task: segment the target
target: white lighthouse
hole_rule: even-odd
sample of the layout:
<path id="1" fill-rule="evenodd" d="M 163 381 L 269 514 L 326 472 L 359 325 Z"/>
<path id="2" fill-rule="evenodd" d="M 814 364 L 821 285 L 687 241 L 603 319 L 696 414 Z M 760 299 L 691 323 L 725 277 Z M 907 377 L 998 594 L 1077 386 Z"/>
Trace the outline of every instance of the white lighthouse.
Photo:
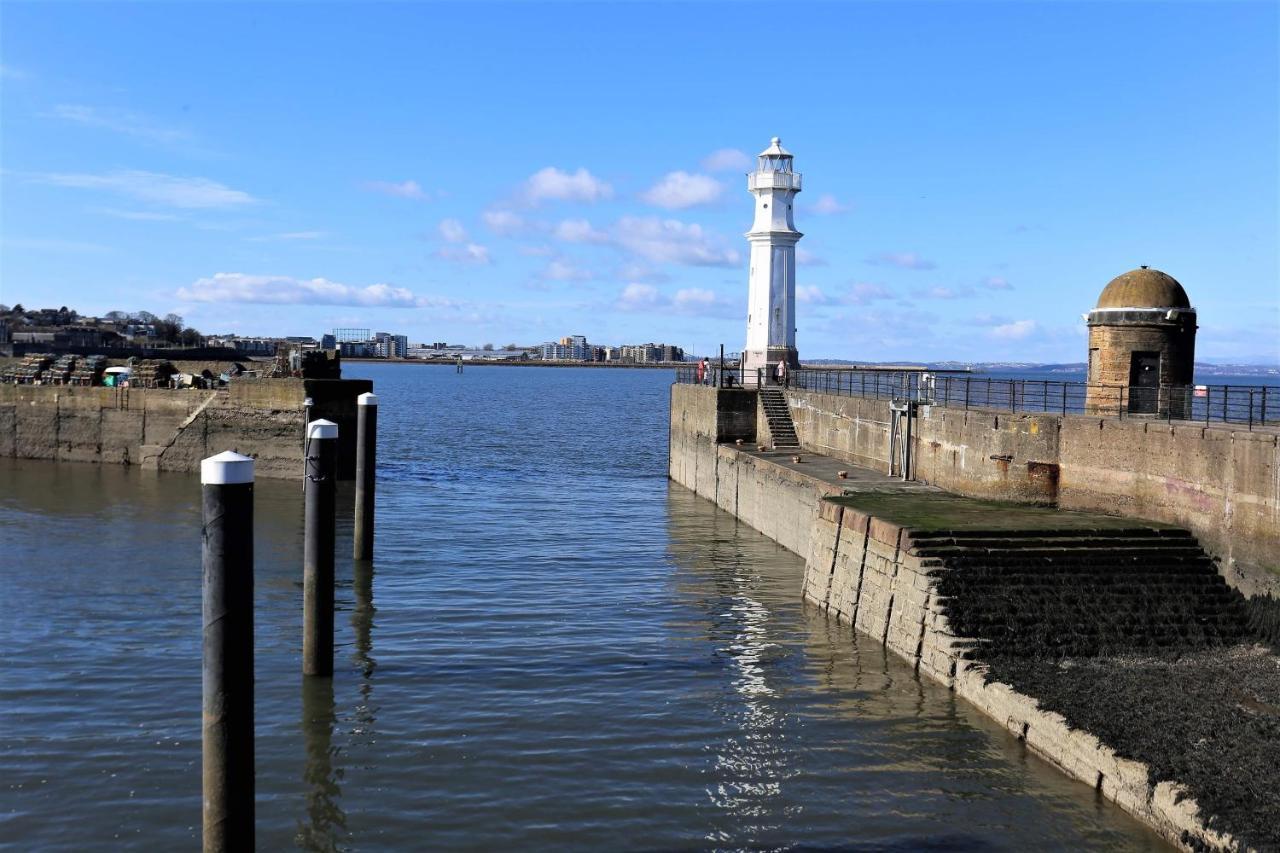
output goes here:
<path id="1" fill-rule="evenodd" d="M 778 361 L 785 361 L 790 369 L 799 367 L 795 338 L 795 247 L 802 234 L 795 229 L 792 210 L 795 195 L 801 190 L 801 175 L 793 171 L 793 156 L 781 146 L 779 137 L 774 137 L 769 148 L 759 154 L 756 172 L 748 174 L 748 190 L 756 197 L 754 223 L 746 236 L 750 245 L 750 263 L 747 338 L 743 358 L 743 379 L 746 384 L 754 384 L 757 368 L 774 369 Z"/>

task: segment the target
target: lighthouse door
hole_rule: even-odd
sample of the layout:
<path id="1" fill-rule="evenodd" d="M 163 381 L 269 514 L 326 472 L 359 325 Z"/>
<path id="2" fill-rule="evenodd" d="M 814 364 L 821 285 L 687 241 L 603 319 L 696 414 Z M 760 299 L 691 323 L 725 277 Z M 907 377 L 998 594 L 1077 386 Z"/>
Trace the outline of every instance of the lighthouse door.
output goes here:
<path id="1" fill-rule="evenodd" d="M 1156 352 L 1140 352 L 1131 354 L 1130 393 L 1128 409 L 1129 413 L 1156 414 L 1158 409 L 1160 353 Z"/>

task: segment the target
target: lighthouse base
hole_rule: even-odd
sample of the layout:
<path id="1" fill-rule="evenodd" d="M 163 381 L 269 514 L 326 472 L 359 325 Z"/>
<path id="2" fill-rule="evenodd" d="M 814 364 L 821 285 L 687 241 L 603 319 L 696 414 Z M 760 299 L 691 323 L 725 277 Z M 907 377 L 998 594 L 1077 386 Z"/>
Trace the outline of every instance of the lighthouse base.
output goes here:
<path id="1" fill-rule="evenodd" d="M 743 354 L 742 383 L 745 387 L 757 387 L 758 377 L 763 377 L 765 385 L 775 383 L 774 373 L 779 362 L 785 362 L 789 372 L 800 368 L 798 351 L 795 347 L 779 346 L 771 346 L 766 349 L 748 350 Z"/>

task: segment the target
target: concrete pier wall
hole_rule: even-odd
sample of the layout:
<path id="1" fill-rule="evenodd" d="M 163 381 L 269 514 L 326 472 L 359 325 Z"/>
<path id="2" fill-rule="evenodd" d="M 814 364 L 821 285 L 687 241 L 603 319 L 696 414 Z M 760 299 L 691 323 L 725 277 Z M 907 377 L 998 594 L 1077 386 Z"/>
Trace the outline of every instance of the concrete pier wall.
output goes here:
<path id="1" fill-rule="evenodd" d="M 1010 500 L 1142 518 L 1188 527 L 1220 563 L 1222 573 L 1232 585 L 1249 595 L 1269 592 L 1280 595 L 1280 435 L 1226 427 L 1084 416 L 954 409 L 934 406 L 923 409 L 914 430 L 917 479 L 966 496 Z M 792 390 L 787 394 L 796 431 L 803 448 L 885 472 L 889 463 L 889 401 Z"/>
<path id="2" fill-rule="evenodd" d="M 342 465 L 346 478 L 354 474 L 355 396 L 371 389 L 370 381 L 280 379 L 237 382 L 221 391 L 182 390 L 59 386 L 0 385 L 0 456 L 109 464 L 132 464 L 156 470 L 196 472 L 202 458 L 230 448 L 255 457 L 258 477 L 293 478 L 301 476 L 304 398 L 314 398 L 313 418 L 326 417 L 339 423 L 343 442 Z"/>
<path id="3" fill-rule="evenodd" d="M 1036 699 L 988 677 L 989 670 L 974 654 L 981 641 L 953 633 L 941 579 L 950 568 L 906 528 L 868 512 L 827 500 L 844 494 L 841 485 L 785 467 L 735 445 L 755 438 L 755 422 L 742 416 L 742 400 L 717 400 L 716 389 L 675 385 L 671 395 L 670 477 L 806 559 L 804 598 L 912 662 L 920 672 L 954 690 L 1066 774 L 1089 785 L 1183 849 L 1240 849 L 1234 839 L 1209 828 L 1194 799 L 1175 782 L 1152 784 L 1148 766 L 1122 757 L 1092 734 L 1069 725 L 1062 715 L 1042 709 Z M 798 430 L 807 416 L 808 446 L 823 446 L 829 455 L 849 461 L 875 458 L 872 401 L 835 397 L 839 405 L 825 411 L 808 399 L 792 406 Z M 1019 435 L 1031 447 L 1053 447 L 1024 420 L 1005 423 L 1003 438 L 993 438 L 1017 447 Z M 833 422 L 855 420 L 860 437 L 845 441 Z M 1002 429 L 993 420 L 987 422 L 993 433 Z M 844 445 L 844 454 L 830 452 Z M 884 432 L 887 459 L 887 423 Z"/>

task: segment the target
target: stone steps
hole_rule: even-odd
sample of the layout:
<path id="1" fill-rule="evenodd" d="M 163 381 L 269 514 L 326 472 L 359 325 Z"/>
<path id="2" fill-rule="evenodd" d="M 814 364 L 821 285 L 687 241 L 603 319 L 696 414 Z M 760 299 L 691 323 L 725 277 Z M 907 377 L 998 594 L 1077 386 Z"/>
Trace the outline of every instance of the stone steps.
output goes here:
<path id="1" fill-rule="evenodd" d="M 785 395 L 779 388 L 760 388 L 759 398 L 768 423 L 774 447 L 778 449 L 799 449 L 800 446 Z"/>
<path id="2" fill-rule="evenodd" d="M 927 569 L 936 584 L 938 609 L 947 616 L 949 633 L 974 641 L 965 656 L 1016 656 L 1062 658 L 1129 653 L 1171 653 L 1235 643 L 1247 637 L 1247 615 L 1242 596 L 1228 587 L 1213 563 L 1186 530 L 1126 528 L 1113 530 L 1027 530 L 998 534 L 994 531 L 962 531 L 936 535 L 912 535 L 912 551 L 937 563 Z"/>

